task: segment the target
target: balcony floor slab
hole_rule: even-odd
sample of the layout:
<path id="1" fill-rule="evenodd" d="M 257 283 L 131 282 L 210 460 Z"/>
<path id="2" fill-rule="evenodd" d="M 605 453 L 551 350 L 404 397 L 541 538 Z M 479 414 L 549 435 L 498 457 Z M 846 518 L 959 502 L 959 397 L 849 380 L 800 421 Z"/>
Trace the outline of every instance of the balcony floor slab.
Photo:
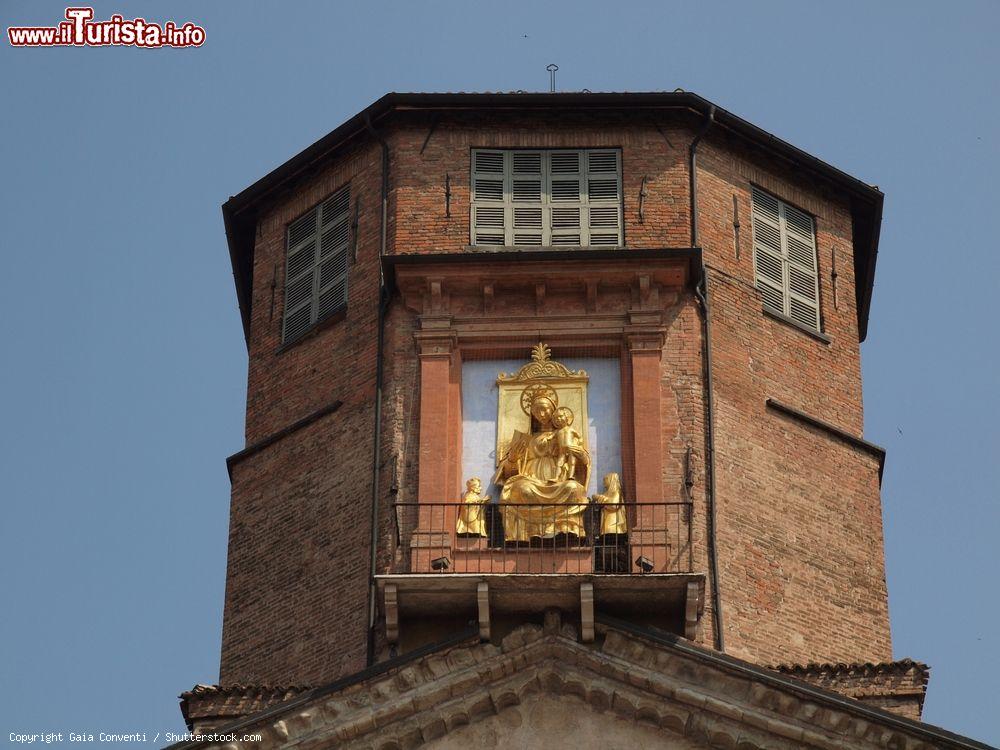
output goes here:
<path id="1" fill-rule="evenodd" d="M 593 586 L 593 606 L 598 611 L 610 612 L 620 616 L 626 613 L 638 619 L 657 618 L 668 613 L 676 613 L 687 620 L 689 634 L 703 612 L 706 575 L 701 573 L 593 574 L 479 574 L 445 573 L 377 575 L 376 579 L 382 604 L 393 609 L 387 615 L 397 621 L 410 621 L 447 614 L 482 619 L 480 583 L 488 586 L 489 616 L 537 614 L 552 608 L 579 613 L 581 605 L 581 583 Z"/>

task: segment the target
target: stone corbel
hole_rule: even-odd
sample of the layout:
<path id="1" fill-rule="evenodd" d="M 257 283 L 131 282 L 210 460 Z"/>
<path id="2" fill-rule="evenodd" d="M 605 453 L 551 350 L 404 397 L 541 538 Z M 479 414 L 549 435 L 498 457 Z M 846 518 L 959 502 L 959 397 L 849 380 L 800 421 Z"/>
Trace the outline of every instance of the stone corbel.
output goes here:
<path id="1" fill-rule="evenodd" d="M 652 299 L 656 295 L 657 291 L 656 287 L 651 281 L 649 275 L 641 275 L 637 277 L 637 283 L 638 303 L 640 307 L 644 309 L 649 307 Z"/>
<path id="2" fill-rule="evenodd" d="M 587 308 L 588 313 L 597 313 L 598 285 L 596 280 L 586 280 L 586 286 Z"/>
<path id="3" fill-rule="evenodd" d="M 593 584 L 589 582 L 584 582 L 580 584 L 581 618 L 580 641 L 586 643 L 593 642 L 595 637 L 594 600 Z"/>
<path id="4" fill-rule="evenodd" d="M 632 305 L 629 312 L 634 323 L 638 313 L 640 318 L 649 318 L 650 314 L 655 315 L 657 321 L 662 321 L 662 311 L 676 304 L 679 296 L 675 288 L 669 286 L 665 287 L 654 277 L 648 274 L 639 274 L 635 277 L 632 287 Z"/>
<path id="5" fill-rule="evenodd" d="M 427 313 L 434 316 L 440 315 L 446 311 L 447 297 L 444 291 L 444 281 L 440 278 L 429 278 L 427 281 L 427 295 L 425 307 Z"/>
<path id="6" fill-rule="evenodd" d="M 489 641 L 491 636 L 490 617 L 489 594 L 488 583 L 483 581 L 478 583 L 477 590 L 478 621 L 479 625 L 479 635 L 481 641 Z"/>
<path id="7" fill-rule="evenodd" d="M 630 355 L 661 355 L 665 340 L 664 333 L 656 327 L 642 326 L 632 326 L 634 332 L 627 333 L 626 339 Z"/>
<path id="8" fill-rule="evenodd" d="M 494 285 L 493 281 L 483 282 L 483 311 L 484 315 L 492 315 L 494 306 Z"/>
<path id="9" fill-rule="evenodd" d="M 450 316 L 450 295 L 447 290 L 444 277 L 419 277 L 409 279 L 399 287 L 404 305 L 410 310 L 425 318 L 437 318 Z"/>
<path id="10" fill-rule="evenodd" d="M 700 603 L 700 588 L 698 582 L 690 582 L 687 584 L 685 610 L 685 637 L 689 640 L 695 640 L 699 623 Z"/>
<path id="11" fill-rule="evenodd" d="M 384 588 L 384 599 L 385 619 L 386 639 L 391 644 L 397 644 L 399 636 L 399 617 L 397 591 L 397 586 L 394 584 L 386 584 Z"/>
<path id="12" fill-rule="evenodd" d="M 635 280 L 632 291 L 632 305 L 628 312 L 629 328 L 638 333 L 644 329 L 660 329 L 663 324 L 663 312 L 660 302 L 659 285 L 647 275 L 638 275 Z M 628 329 L 625 334 L 630 334 Z M 660 345 L 662 348 L 662 336 Z"/>

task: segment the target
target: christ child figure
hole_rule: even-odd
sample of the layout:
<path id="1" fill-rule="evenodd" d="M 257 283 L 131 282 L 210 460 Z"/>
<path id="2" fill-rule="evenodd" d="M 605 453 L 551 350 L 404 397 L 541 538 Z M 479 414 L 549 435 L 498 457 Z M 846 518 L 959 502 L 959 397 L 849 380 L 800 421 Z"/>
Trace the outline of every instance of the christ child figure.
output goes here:
<path id="1" fill-rule="evenodd" d="M 577 456 L 582 449 L 582 439 L 579 433 L 571 427 L 575 418 L 573 411 L 568 407 L 563 406 L 558 408 L 552 418 L 552 423 L 556 430 L 556 438 L 559 451 L 558 452 L 557 464 L 559 468 L 559 479 L 564 480 L 575 477 L 576 472 Z"/>

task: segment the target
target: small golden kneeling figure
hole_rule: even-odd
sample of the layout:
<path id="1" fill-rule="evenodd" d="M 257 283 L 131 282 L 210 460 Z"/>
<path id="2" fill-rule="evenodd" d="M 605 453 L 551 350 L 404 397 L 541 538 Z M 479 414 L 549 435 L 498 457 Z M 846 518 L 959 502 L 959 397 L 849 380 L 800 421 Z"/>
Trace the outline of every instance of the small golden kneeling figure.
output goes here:
<path id="1" fill-rule="evenodd" d="M 593 501 L 601 506 L 600 535 L 627 534 L 627 525 L 625 507 L 622 503 L 620 478 L 617 473 L 611 472 L 604 477 L 605 493 L 593 495 Z"/>
<path id="2" fill-rule="evenodd" d="M 482 482 L 477 476 L 467 480 L 466 489 L 456 523 L 456 533 L 461 536 L 472 536 L 487 537 L 484 505 L 489 501 L 489 497 L 482 494 Z"/>

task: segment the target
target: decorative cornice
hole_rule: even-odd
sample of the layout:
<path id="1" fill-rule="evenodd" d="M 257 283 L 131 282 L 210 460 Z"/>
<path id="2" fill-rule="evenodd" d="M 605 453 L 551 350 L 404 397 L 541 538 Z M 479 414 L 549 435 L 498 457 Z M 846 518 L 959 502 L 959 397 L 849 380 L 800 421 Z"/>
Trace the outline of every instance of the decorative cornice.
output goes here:
<path id="1" fill-rule="evenodd" d="M 780 664 L 768 668 L 781 673 L 795 675 L 861 675 L 866 676 L 889 675 L 898 675 L 915 673 L 920 674 L 925 684 L 929 678 L 929 667 L 924 663 L 905 658 L 894 662 L 834 663 Z"/>
<path id="2" fill-rule="evenodd" d="M 545 628 L 526 624 L 512 631 L 498 646 L 486 643 L 446 646 L 403 664 L 397 663 L 361 681 L 352 679 L 337 690 L 319 689 L 215 731 L 238 733 L 245 730 L 263 735 L 256 747 L 311 747 L 414 746 L 434 740 L 459 727 L 486 719 L 541 693 L 560 695 L 629 720 L 661 728 L 666 738 L 678 734 L 699 745 L 769 750 L 814 747 L 825 749 L 924 750 L 928 747 L 986 750 L 987 746 L 868 706 L 801 681 L 691 644 L 683 639 L 628 625 L 619 627 L 599 618 L 600 645 L 579 644 L 573 627 L 548 622 Z M 174 747 L 206 747 L 201 742 Z"/>

